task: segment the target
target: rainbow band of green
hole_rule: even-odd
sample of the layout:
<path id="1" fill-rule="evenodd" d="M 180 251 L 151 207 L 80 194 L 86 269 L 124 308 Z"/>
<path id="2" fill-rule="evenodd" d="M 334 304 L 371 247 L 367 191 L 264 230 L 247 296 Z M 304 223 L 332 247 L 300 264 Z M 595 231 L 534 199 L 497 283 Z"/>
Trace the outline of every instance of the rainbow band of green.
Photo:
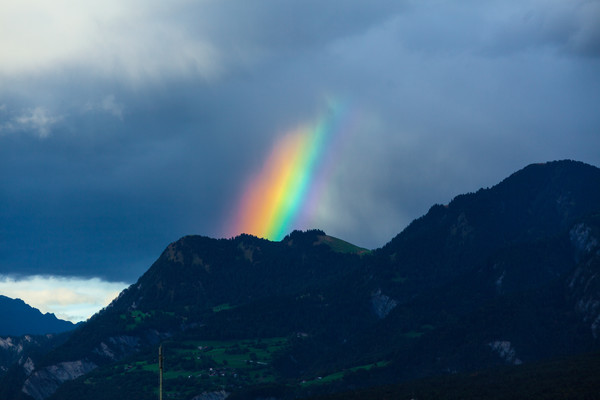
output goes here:
<path id="1" fill-rule="evenodd" d="M 322 181 L 327 174 L 325 170 L 327 154 L 331 153 L 333 140 L 342 125 L 344 107 L 337 103 L 332 105 L 329 113 L 310 128 L 293 132 L 282 137 L 275 145 L 260 174 L 250 180 L 239 203 L 238 212 L 228 231 L 230 236 L 242 233 L 247 233 L 273 240 L 280 240 L 293 229 L 302 224 L 302 219 L 306 217 L 319 201 L 319 187 L 323 187 Z"/>

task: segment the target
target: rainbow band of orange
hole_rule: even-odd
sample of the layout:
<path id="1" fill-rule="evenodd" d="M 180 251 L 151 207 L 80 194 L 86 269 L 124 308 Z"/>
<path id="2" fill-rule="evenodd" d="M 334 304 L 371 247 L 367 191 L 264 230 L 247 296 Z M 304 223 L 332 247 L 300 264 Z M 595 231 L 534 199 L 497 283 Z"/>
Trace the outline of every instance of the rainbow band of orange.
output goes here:
<path id="1" fill-rule="evenodd" d="M 293 229 L 304 208 L 309 204 L 308 200 L 315 188 L 316 176 L 323 173 L 322 168 L 325 153 L 329 150 L 332 138 L 341 125 L 342 107 L 336 106 L 328 116 L 319 120 L 314 126 L 294 131 L 285 135 L 275 144 L 260 173 L 249 181 L 239 203 L 238 211 L 227 232 L 228 236 L 245 233 L 273 240 L 280 240 Z"/>

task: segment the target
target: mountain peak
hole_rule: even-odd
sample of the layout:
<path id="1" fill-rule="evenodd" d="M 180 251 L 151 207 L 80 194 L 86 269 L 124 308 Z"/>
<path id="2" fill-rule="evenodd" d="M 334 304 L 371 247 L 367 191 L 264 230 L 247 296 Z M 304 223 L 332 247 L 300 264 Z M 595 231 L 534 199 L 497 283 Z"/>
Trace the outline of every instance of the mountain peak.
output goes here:
<path id="1" fill-rule="evenodd" d="M 567 160 L 559 160 L 543 163 L 539 163 L 531 164 L 520 170 L 512 174 L 498 185 L 499 187 L 507 182 L 515 184 L 529 184 L 534 183 L 533 189 L 540 185 L 548 184 L 557 185 L 563 185 L 565 189 L 577 185 L 585 184 L 590 179 L 597 179 L 600 175 L 600 169 L 594 166 L 579 161 Z"/>
<path id="2" fill-rule="evenodd" d="M 53 313 L 47 313 L 43 314 L 40 310 L 30 306 L 21 299 L 13 299 L 0 294 L 0 320 L 2 320 L 2 325 L 0 329 L 0 336 L 18 336 L 26 334 L 44 334 L 65 332 L 71 330 L 76 326 L 73 323 L 59 319 Z"/>

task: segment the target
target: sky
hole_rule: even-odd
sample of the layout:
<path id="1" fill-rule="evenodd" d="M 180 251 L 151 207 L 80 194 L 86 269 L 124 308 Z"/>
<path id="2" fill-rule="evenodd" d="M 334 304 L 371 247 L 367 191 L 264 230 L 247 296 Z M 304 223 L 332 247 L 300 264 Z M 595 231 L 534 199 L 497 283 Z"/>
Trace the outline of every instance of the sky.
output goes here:
<path id="1" fill-rule="evenodd" d="M 294 205 L 283 209 L 279 230 L 316 228 L 365 248 L 381 247 L 434 204 L 445 204 L 457 195 L 491 186 L 530 163 L 571 158 L 600 167 L 600 0 L 496 0 L 482 1 L 407 0 L 341 1 L 319 0 L 204 0 L 140 1 L 4 0 L 0 2 L 0 294 L 21 298 L 42 310 L 80 321 L 105 305 L 119 290 L 136 281 L 170 243 L 189 233 L 219 238 L 235 236 L 251 226 L 240 223 L 249 215 L 259 215 L 247 199 L 261 199 L 274 178 L 273 171 L 288 170 L 284 160 L 294 160 L 296 169 L 305 173 L 303 186 L 293 190 L 282 184 L 280 192 L 294 193 Z M 44 293 L 63 293 L 57 303 Z"/>

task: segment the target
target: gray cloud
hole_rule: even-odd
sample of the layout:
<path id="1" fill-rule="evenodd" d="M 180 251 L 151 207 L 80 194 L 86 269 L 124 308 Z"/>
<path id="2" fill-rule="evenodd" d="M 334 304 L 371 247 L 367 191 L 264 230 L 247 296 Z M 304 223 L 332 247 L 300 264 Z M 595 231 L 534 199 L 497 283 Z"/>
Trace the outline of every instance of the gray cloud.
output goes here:
<path id="1" fill-rule="evenodd" d="M 31 109 L 22 109 L 19 113 L 7 112 L 5 104 L 0 111 L 4 115 L 5 120 L 0 126 L 0 134 L 24 133 L 23 132 L 34 134 L 40 138 L 45 138 L 50 134 L 52 127 L 62 120 L 63 116 L 57 115 L 53 115 L 47 108 L 39 106 Z"/>
<path id="2" fill-rule="evenodd" d="M 127 285 L 122 282 L 106 282 L 96 278 L 86 279 L 71 277 L 41 276 L 37 275 L 21 278 L 10 277 L 0 275 L 0 292 L 9 297 L 22 299 L 28 304 L 39 309 L 43 313 L 52 312 L 59 318 L 77 322 L 83 321 L 89 318 L 102 307 L 106 307 Z"/>
<path id="3" fill-rule="evenodd" d="M 336 160 L 311 225 L 367 248 L 381 246 L 434 203 L 446 203 L 458 194 L 492 185 L 528 163 L 569 157 L 599 165 L 600 79 L 598 72 L 598 1 L 448 2 L 347 1 L 343 7 L 332 1 L 237 1 L 123 3 L 110 1 L 67 9 L 62 0 L 37 10 L 48 18 L 38 25 L 21 23 L 32 18 L 29 8 L 15 5 L 18 14 L 0 5 L 1 46 L 12 54 L 0 67 L 0 273 L 98 276 L 115 281 L 134 281 L 170 242 L 188 233 L 221 236 L 249 177 L 260 169 L 276 139 L 300 125 L 313 122 L 327 110 L 328 99 L 337 98 L 349 103 L 355 127 L 334 150 Z"/>
<path id="4" fill-rule="evenodd" d="M 506 10 L 498 16 L 490 31 L 487 44 L 495 49 L 518 50 L 525 51 L 533 47 L 548 46 L 555 49 L 564 54 L 588 57 L 600 57 L 600 2 L 596 0 L 580 0 L 567 3 L 560 1 L 539 1 L 523 2 L 520 8 Z"/>
<path id="5" fill-rule="evenodd" d="M 85 104 L 84 109 L 87 112 L 104 112 L 114 116 L 122 120 L 123 119 L 124 105 L 116 101 L 114 95 L 110 94 L 111 95 L 107 95 L 100 100 L 96 102 L 89 102 Z"/>

